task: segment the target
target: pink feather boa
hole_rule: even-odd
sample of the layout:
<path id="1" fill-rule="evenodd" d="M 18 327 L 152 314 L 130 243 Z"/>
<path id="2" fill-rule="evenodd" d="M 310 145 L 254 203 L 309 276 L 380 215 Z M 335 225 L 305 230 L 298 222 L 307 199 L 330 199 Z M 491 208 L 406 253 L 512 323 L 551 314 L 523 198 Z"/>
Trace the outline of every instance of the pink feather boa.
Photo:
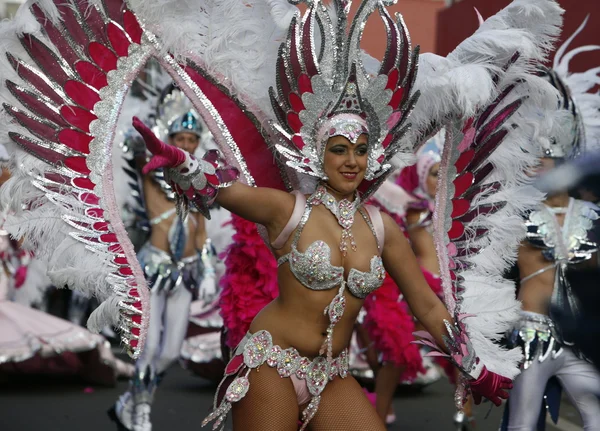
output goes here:
<path id="1" fill-rule="evenodd" d="M 247 332 L 254 317 L 269 303 L 278 296 L 277 269 L 277 262 L 259 234 L 255 224 L 233 214 L 231 222 L 236 232 L 233 236 L 233 242 L 223 254 L 226 270 L 220 281 L 221 289 L 220 298 L 221 315 L 227 332 L 226 343 L 230 348 L 236 347 Z"/>

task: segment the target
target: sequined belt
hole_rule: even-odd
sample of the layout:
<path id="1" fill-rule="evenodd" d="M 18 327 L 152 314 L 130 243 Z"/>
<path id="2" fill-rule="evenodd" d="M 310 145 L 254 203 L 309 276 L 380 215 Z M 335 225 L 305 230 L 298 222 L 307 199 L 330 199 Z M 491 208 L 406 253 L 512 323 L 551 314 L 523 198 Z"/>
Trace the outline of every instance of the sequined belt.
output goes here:
<path id="1" fill-rule="evenodd" d="M 523 368 L 526 369 L 536 360 L 543 362 L 550 356 L 553 360 L 562 353 L 563 347 L 556 330 L 555 324 L 550 317 L 537 313 L 522 311 L 521 317 L 512 332 L 510 339 L 512 346 L 521 346 L 524 351 L 524 358 Z"/>
<path id="2" fill-rule="evenodd" d="M 170 291 L 178 288 L 182 285 L 194 295 L 196 294 L 202 274 L 202 263 L 198 254 L 183 258 L 178 262 L 174 262 L 169 254 L 147 242 L 140 250 L 137 256 L 145 276 L 153 290 L 160 290 L 164 289 Z"/>
<path id="3" fill-rule="evenodd" d="M 320 402 L 321 394 L 328 382 L 332 380 L 337 376 L 344 378 L 348 375 L 348 352 L 346 348 L 337 358 L 329 361 L 322 355 L 312 359 L 300 356 L 299 352 L 294 348 L 283 349 L 279 346 L 273 344 L 271 334 L 264 329 L 253 334 L 248 333 L 237 347 L 231 360 L 225 369 L 225 377 L 220 384 L 215 397 L 214 410 L 202 423 L 202 428 L 214 419 L 213 430 L 223 430 L 225 420 L 232 404 L 241 400 L 247 393 L 250 386 L 248 377 L 251 370 L 256 369 L 265 364 L 276 369 L 281 377 L 295 377 L 305 381 L 309 392 L 312 398 L 302 414 L 303 423 L 299 431 L 305 430 L 310 420 L 314 417 Z M 236 375 L 235 379 L 228 386 L 223 398 L 219 403 L 219 395 L 221 387 L 227 381 L 228 377 Z"/>

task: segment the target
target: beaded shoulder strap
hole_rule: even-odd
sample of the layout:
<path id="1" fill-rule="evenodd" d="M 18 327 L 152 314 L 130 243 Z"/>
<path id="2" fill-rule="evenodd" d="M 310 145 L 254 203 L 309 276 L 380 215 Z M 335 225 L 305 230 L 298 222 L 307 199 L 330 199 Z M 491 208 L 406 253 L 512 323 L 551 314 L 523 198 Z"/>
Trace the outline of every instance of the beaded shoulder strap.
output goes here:
<path id="1" fill-rule="evenodd" d="M 306 224 L 310 215 L 313 206 L 309 204 L 305 204 L 299 221 L 294 227 L 296 228 L 291 246 L 296 249 L 299 239 L 304 227 Z M 288 261 L 290 253 L 287 253 L 279 258 L 277 261 L 277 267 Z M 288 236 L 289 239 L 289 233 Z"/>
<path id="2" fill-rule="evenodd" d="M 306 199 L 304 195 L 299 191 L 294 191 L 292 192 L 296 197 L 294 209 L 286 225 L 279 235 L 276 240 L 271 243 L 272 248 L 277 250 L 281 249 L 285 244 L 294 230 L 296 229 L 300 222 L 306 206 Z"/>
<path id="3" fill-rule="evenodd" d="M 385 231 L 382 217 L 379 209 L 374 206 L 370 205 L 364 205 L 365 210 L 368 214 L 371 221 L 372 229 L 377 240 L 378 249 L 381 255 L 385 241 Z"/>

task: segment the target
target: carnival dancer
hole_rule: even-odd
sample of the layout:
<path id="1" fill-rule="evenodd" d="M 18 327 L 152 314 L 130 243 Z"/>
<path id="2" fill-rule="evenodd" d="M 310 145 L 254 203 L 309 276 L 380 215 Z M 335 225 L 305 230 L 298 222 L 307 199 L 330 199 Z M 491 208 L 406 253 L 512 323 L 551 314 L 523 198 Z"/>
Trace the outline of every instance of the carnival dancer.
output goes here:
<path id="1" fill-rule="evenodd" d="M 209 266 L 213 250 L 207 242 L 204 219 L 199 213 L 190 212 L 184 221 L 177 216 L 173 192 L 165 181 L 163 171 L 145 170 L 146 174 L 142 180 L 143 200 L 151 229 L 149 238 L 138 253 L 140 264 L 150 285 L 152 313 L 145 350 L 136 363 L 136 371 L 129 388 L 109 411 L 109 415 L 116 421 L 120 429 L 143 431 L 151 430 L 150 412 L 155 392 L 166 371 L 178 358 L 188 327 L 190 305 L 197 294 L 202 281 L 203 261 Z M 195 111 L 188 111 L 173 118 L 161 119 L 168 125 L 168 144 L 192 155 L 199 147 L 203 129 Z M 129 145 L 133 150 L 137 168 L 141 170 L 146 163 L 146 149 L 135 145 L 136 139 L 130 139 Z M 168 92 L 160 102 L 159 112 L 165 110 L 163 105 L 183 96 Z M 216 291 L 212 279 L 213 288 L 205 294 L 214 298 Z M 173 115 L 172 107 L 168 112 Z"/>
<path id="2" fill-rule="evenodd" d="M 233 242 L 233 237 L 235 233 L 231 214 L 223 208 L 212 207 L 211 212 L 211 219 L 206 221 L 207 243 L 202 256 L 204 267 L 201 289 L 203 293 L 196 301 L 192 302 L 190 309 L 190 323 L 188 329 L 188 335 L 182 346 L 180 356 L 182 366 L 197 375 L 204 378 L 218 383 L 223 373 L 225 362 L 229 359 L 222 356 L 222 333 L 224 322 L 221 315 L 223 304 L 222 288 L 221 281 L 225 273 L 225 264 L 222 258 Z"/>
<path id="3" fill-rule="evenodd" d="M 338 88 L 322 83 L 315 64 L 311 86 L 304 89 L 312 94 L 316 85 L 333 92 L 333 98 L 316 99 L 309 109 L 301 100 L 295 107 L 303 114 L 296 124 L 288 112 L 288 121 L 274 124 L 281 137 L 276 148 L 289 159 L 290 166 L 319 178 L 316 191 L 308 196 L 296 191 L 293 196 L 274 189 L 250 187 L 239 182 L 223 187 L 224 178 L 218 174 L 219 160 L 212 154 L 205 160 L 196 160 L 162 143 L 138 119 L 133 124 L 144 137 L 148 149 L 155 155 L 149 167 L 167 167 L 183 199 L 203 205 L 209 198 L 238 214 L 265 227 L 278 264 L 279 295 L 257 315 L 226 368 L 226 374 L 216 398 L 215 409 L 203 423 L 215 422 L 214 428 L 219 428 L 232 408 L 235 429 L 296 429 L 301 408 L 304 430 L 310 421 L 311 429 L 384 429 L 382 422 L 372 410 L 355 381 L 347 375 L 347 346 L 362 300 L 381 285 L 386 269 L 403 292 L 415 315 L 433 336 L 423 342 L 432 348 L 448 334 L 452 340 L 447 346 L 457 366 L 464 367 L 463 360 L 469 357 L 473 367 L 481 363 L 470 351 L 460 316 L 451 325 L 446 309 L 427 284 L 407 241 L 395 222 L 372 207 L 362 205 L 359 187 L 373 179 L 385 158 L 373 159 L 379 141 L 374 131 L 384 118 L 362 111 L 369 102 L 360 95 L 369 92 L 368 84 L 361 92 L 356 64 L 351 64 Z M 477 133 L 474 124 L 481 124 L 516 86 L 510 83 L 483 113 L 453 132 L 465 131 L 465 137 L 460 139 L 464 151 L 472 145 Z M 470 379 L 471 389 L 476 396 L 487 395 L 497 404 L 504 395 L 501 387 L 510 388 L 509 380 L 490 373 L 483 391 L 477 381 Z M 302 25 L 292 21 L 292 46 L 315 29 L 305 24 L 319 14 L 314 3 Z M 280 71 L 293 66 L 298 57 L 314 61 L 308 48 L 303 51 L 283 51 Z M 288 110 L 288 88 L 277 87 L 277 96 L 273 96 L 274 109 Z M 506 105 L 496 116 L 506 118 L 516 111 L 524 99 Z M 499 131 L 497 121 L 485 124 L 495 130 L 479 131 L 485 135 Z M 216 174 L 220 181 L 209 184 L 207 175 Z M 307 296 L 303 287 L 316 292 Z M 467 188 L 455 190 L 461 197 Z M 203 188 L 191 185 L 196 180 Z M 335 328 L 342 336 L 334 337 Z M 327 293 L 337 287 L 337 294 Z M 176 179 L 183 176 L 188 183 Z"/>
<path id="4" fill-rule="evenodd" d="M 498 277 L 508 260 L 498 258 L 516 248 L 522 227 L 510 217 L 532 201 L 527 193 L 520 193 L 526 176 L 523 171 L 536 157 L 519 112 L 530 105 L 527 96 L 538 89 L 542 98 L 548 85 L 528 74 L 530 61 L 542 59 L 560 25 L 560 8 L 549 0 L 518 0 L 479 29 L 507 37 L 482 44 L 468 43 L 446 58 L 421 55 L 419 71 L 403 21 L 390 18 L 383 1 L 367 0 L 349 24 L 347 2 L 335 2 L 336 21 L 319 1 L 310 2 L 303 20 L 293 15 L 285 44 L 268 17 L 281 2 L 229 3 L 183 14 L 179 8 L 175 24 L 160 1 L 134 5 L 144 22 L 142 27 L 128 5 L 112 0 L 89 6 L 62 2 L 34 4 L 34 21 L 43 27 L 42 42 L 33 26 L 23 33 L 23 14 L 6 37 L 24 37 L 40 54 L 12 64 L 11 77 L 24 84 L 5 83 L 15 95 L 5 110 L 20 123 L 8 125 L 10 140 L 19 147 L 18 176 L 3 188 L 13 212 L 7 226 L 31 245 L 45 244 L 41 251 L 52 263 L 48 273 L 72 287 L 95 289 L 103 301 L 93 319 L 118 323 L 133 355 L 139 354 L 146 339 L 148 298 L 143 277 L 115 207 L 108 170 L 116 120 L 125 90 L 150 55 L 164 65 L 204 118 L 232 168 L 211 151 L 202 160 L 158 139 L 140 120 L 133 120 L 154 156 L 144 168 L 146 173 L 162 166 L 177 195 L 183 221 L 191 204 L 206 212 L 212 201 L 262 226 L 278 262 L 279 296 L 257 315 L 229 363 L 213 411 L 207 419 L 219 428 L 232 408 L 235 430 L 296 430 L 302 409 L 302 429 L 385 429 L 355 380 L 347 374 L 347 345 L 364 298 L 381 285 L 386 269 L 425 328 L 423 342 L 463 370 L 463 389 L 468 386 L 478 401 L 484 395 L 498 405 L 517 370 L 518 352 L 504 350 L 493 343 L 499 329 L 504 328 L 518 308 L 513 286 Z M 390 161 L 395 155 L 403 164 L 413 157 L 416 143 L 443 126 L 452 132 L 446 141 L 442 166 L 435 233 L 445 304 L 430 290 L 408 243 L 395 222 L 364 203 L 391 171 Z M 376 78 L 367 77 L 361 66 L 359 45 L 365 22 L 376 9 L 386 24 L 389 46 Z M 72 271 L 60 273 L 75 251 L 83 251 L 78 264 L 96 262 L 84 279 Z M 26 220 L 40 215 L 46 225 L 63 227 L 44 235 Z M 31 85 L 66 109 L 46 109 L 52 102 L 29 97 Z M 276 63 L 276 80 L 272 75 L 271 48 L 275 43 L 281 46 Z M 16 204 L 15 190 L 26 190 L 25 208 Z M 415 82 L 421 87 L 423 103 L 416 103 Z M 470 78 L 467 89 L 460 67 L 467 67 Z M 296 190 L 300 185 L 312 186 L 308 196 Z M 73 40 L 86 44 L 87 50 L 73 49 Z M 56 256 L 70 240 L 70 254 Z M 261 84 L 277 82 L 269 94 Z M 52 88 L 36 77 L 59 82 Z M 238 52 L 236 42 L 251 44 Z M 467 58 L 479 61 L 466 65 L 459 60 Z M 503 194 L 515 197 L 500 205 Z M 310 183 L 302 174 L 318 179 Z"/>
<path id="5" fill-rule="evenodd" d="M 561 388 L 565 391 L 581 415 L 586 431 L 600 429 L 600 374 L 580 353 L 558 328 L 553 319 L 553 309 L 558 309 L 564 315 L 578 318 L 580 305 L 568 281 L 567 272 L 584 266 L 597 267 L 597 239 L 591 233 L 599 217 L 596 209 L 589 203 L 569 197 L 568 190 L 550 192 L 542 205 L 530 212 L 526 220 L 527 238 L 520 248 L 517 263 L 520 277 L 519 298 L 524 308 L 511 336 L 511 341 L 522 348 L 524 353 L 523 372 L 517 378 L 509 399 L 502 429 L 512 431 L 543 429 L 547 412 L 557 422 Z M 535 174 L 540 175 L 549 171 L 564 161 L 596 149 L 600 138 L 600 128 L 596 126 L 600 96 L 588 93 L 598 82 L 597 72 L 569 73 L 568 64 L 575 54 L 598 47 L 581 47 L 567 53 L 568 46 L 586 25 L 585 21 L 556 53 L 553 68 L 544 71 L 543 75 L 561 92 L 559 108 L 553 117 L 552 140 L 539 139 L 545 153 Z"/>
<path id="6" fill-rule="evenodd" d="M 433 218 L 438 175 L 442 158 L 442 150 L 445 137 L 444 130 L 441 130 L 424 145 L 419 150 L 416 155 L 418 161 L 413 165 L 403 169 L 397 179 L 396 184 L 408 194 L 408 198 L 403 199 L 404 207 L 404 225 L 413 250 L 420 264 L 424 275 L 433 291 L 438 295 L 442 296 L 442 289 L 437 254 L 433 237 Z M 473 401 L 470 397 L 465 405 L 454 414 L 453 421 L 459 431 L 475 426 L 475 419 L 473 413 Z M 445 371 L 452 384 L 456 384 L 457 376 L 457 370 L 451 363 L 442 358 L 438 358 L 437 362 Z"/>

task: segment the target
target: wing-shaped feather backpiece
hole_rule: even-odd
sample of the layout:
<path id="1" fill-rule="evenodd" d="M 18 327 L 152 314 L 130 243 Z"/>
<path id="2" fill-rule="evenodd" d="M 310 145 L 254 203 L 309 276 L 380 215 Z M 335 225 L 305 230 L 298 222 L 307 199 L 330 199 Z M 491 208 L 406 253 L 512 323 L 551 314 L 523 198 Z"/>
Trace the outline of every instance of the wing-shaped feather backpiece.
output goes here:
<path id="1" fill-rule="evenodd" d="M 491 371 L 513 379 L 518 373 L 519 349 L 507 352 L 495 343 L 505 333 L 516 318 L 520 306 L 516 298 L 514 283 L 503 278 L 504 272 L 515 259 L 518 245 L 525 233 L 521 215 L 523 211 L 538 204 L 544 197 L 532 187 L 526 174 L 527 168 L 535 165 L 540 152 L 533 139 L 534 129 L 529 124 L 531 112 L 539 112 L 546 106 L 552 111 L 552 99 L 557 93 L 539 78 L 516 73 L 521 62 L 515 55 L 506 73 L 513 76 L 499 83 L 500 93 L 466 121 L 457 121 L 448 126 L 440 169 L 434 216 L 434 234 L 446 304 L 451 314 L 464 317 L 469 336 L 481 361 Z"/>
<path id="2" fill-rule="evenodd" d="M 191 25 L 189 16 L 206 11 L 188 10 L 169 0 L 146 3 L 136 1 L 137 17 L 122 0 L 87 1 L 81 0 L 42 0 L 25 4 L 13 22 L 1 23 L 0 32 L 2 77 L 7 77 L 0 92 L 4 102 L 1 129 L 8 133 L 1 138 L 12 150 L 12 179 L 2 188 L 2 202 L 10 205 L 11 213 L 5 227 L 16 237 L 23 238 L 39 257 L 49 262 L 48 271 L 55 284 L 97 295 L 103 302 L 88 323 L 96 330 L 106 323 L 119 324 L 130 355 L 137 356 L 143 346 L 148 319 L 148 293 L 141 269 L 120 217 L 113 190 L 111 156 L 117 121 L 123 101 L 132 82 L 152 56 L 166 69 L 203 117 L 221 149 L 241 172 L 246 183 L 285 189 L 290 187 L 289 179 L 265 142 L 260 121 L 260 111 L 241 102 L 245 88 L 216 85 L 215 73 L 220 72 L 219 80 L 225 83 L 242 82 L 239 69 L 228 76 L 226 65 L 234 62 L 223 58 L 213 63 L 224 66 L 208 73 L 202 62 L 209 59 L 216 39 L 208 27 L 205 35 L 197 33 L 200 27 Z M 278 33 L 266 31 L 271 20 L 268 7 L 259 1 L 230 3 L 206 2 L 205 7 L 220 8 L 222 20 L 214 19 L 215 34 L 229 28 L 224 17 L 245 15 L 257 33 L 276 38 Z M 180 27 L 161 26 L 158 12 L 167 7 L 177 10 Z M 193 59 L 180 40 L 192 40 L 202 47 Z M 243 42 L 249 33 L 240 32 L 236 38 Z M 251 66 L 259 70 L 265 65 L 255 61 Z"/>
<path id="3" fill-rule="evenodd" d="M 17 174 L 3 193 L 9 194 L 15 214 L 7 222 L 7 229 L 38 251 L 38 255 L 49 260 L 49 274 L 56 285 L 80 289 L 107 299 L 95 312 L 90 321 L 102 316 L 110 316 L 108 322 L 120 324 L 124 342 L 134 356 L 143 345 L 145 329 L 147 325 L 148 293 L 143 275 L 120 218 L 113 191 L 110 155 L 115 123 L 125 92 L 123 70 L 128 73 L 147 58 L 149 51 L 135 48 L 141 42 L 142 30 L 135 16 L 122 5 L 109 2 L 105 10 L 82 3 L 59 2 L 54 10 L 61 15 L 62 22 L 48 18 L 38 3 L 32 5 L 31 12 L 41 26 L 40 32 L 23 33 L 18 38 L 25 52 L 4 54 L 17 76 L 6 80 L 5 87 L 13 97 L 13 103 L 3 103 L 4 110 L 15 120 L 9 127 L 9 137 L 19 148 L 37 159 L 18 154 Z M 31 188 L 25 193 L 19 193 L 28 177 L 39 195 Z"/>

